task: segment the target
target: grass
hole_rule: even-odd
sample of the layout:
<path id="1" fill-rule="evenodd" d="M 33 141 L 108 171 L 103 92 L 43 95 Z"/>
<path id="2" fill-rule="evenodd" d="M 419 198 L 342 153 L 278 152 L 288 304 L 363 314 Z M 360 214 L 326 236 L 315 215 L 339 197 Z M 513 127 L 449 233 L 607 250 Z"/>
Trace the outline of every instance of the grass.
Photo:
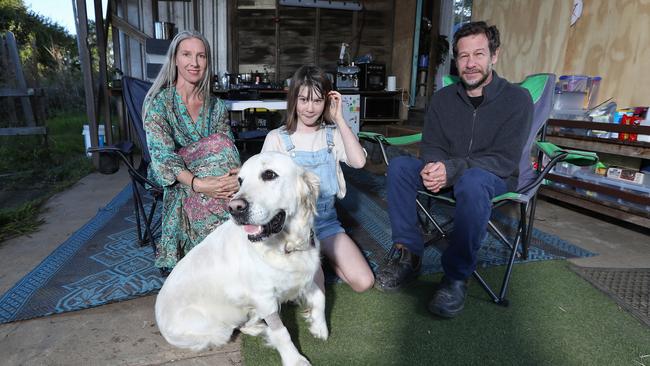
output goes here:
<path id="1" fill-rule="evenodd" d="M 0 193 L 4 199 L 0 210 L 0 242 L 15 236 L 34 232 L 42 222 L 38 217 L 44 202 L 55 193 L 69 187 L 94 169 L 90 160 L 84 154 L 85 148 L 82 133 L 82 127 L 86 122 L 86 116 L 81 113 L 58 115 L 47 120 L 48 136 L 46 145 L 41 136 L 0 136 Z"/>
<path id="2" fill-rule="evenodd" d="M 620 365 L 650 365 L 650 330 L 615 304 L 612 300 L 570 271 L 566 261 L 545 261 L 515 266 L 509 294 L 510 306 L 506 308 L 493 304 L 475 281 L 471 281 L 465 310 L 459 317 L 449 320 L 438 319 L 427 312 L 426 305 L 431 297 L 434 284 L 441 275 L 425 276 L 402 292 L 391 294 L 382 293 L 374 289 L 362 294 L 356 294 L 345 285 L 335 285 L 327 288 L 327 316 L 331 336 L 326 342 L 313 339 L 296 306 L 284 306 L 282 317 L 297 347 L 314 365 Z M 281 365 L 277 351 L 265 346 L 261 337 L 243 336 L 243 357 L 247 366 L 262 365 Z M 503 268 L 491 268 L 484 271 L 488 281 L 499 281 Z"/>

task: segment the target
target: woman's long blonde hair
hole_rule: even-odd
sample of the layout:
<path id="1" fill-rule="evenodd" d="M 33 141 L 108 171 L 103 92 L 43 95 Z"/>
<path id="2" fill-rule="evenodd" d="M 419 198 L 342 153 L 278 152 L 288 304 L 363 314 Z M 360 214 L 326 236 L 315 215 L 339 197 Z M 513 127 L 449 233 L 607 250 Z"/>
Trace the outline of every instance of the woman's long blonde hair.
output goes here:
<path id="1" fill-rule="evenodd" d="M 166 60 L 148 92 L 145 97 L 145 101 L 143 107 L 143 120 L 146 116 L 152 99 L 160 93 L 161 89 L 174 87 L 178 76 L 176 61 L 176 56 L 180 43 L 185 40 L 191 38 L 199 39 L 204 45 L 206 56 L 206 71 L 198 87 L 198 95 L 203 98 L 203 107 L 202 111 L 204 119 L 209 112 L 211 89 L 211 82 L 213 77 L 211 51 L 208 40 L 199 32 L 192 30 L 185 30 L 178 33 L 172 40 L 166 55 Z"/>

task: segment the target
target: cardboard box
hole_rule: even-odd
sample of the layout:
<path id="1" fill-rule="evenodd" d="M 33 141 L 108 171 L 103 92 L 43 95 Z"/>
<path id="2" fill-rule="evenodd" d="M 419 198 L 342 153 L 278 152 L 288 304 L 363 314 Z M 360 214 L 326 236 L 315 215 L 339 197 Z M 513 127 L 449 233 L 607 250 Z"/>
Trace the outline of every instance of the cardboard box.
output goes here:
<path id="1" fill-rule="evenodd" d="M 610 167 L 607 171 L 606 177 L 619 180 L 630 183 L 639 184 L 643 184 L 645 176 L 643 173 L 630 169 L 619 168 L 615 167 Z"/>

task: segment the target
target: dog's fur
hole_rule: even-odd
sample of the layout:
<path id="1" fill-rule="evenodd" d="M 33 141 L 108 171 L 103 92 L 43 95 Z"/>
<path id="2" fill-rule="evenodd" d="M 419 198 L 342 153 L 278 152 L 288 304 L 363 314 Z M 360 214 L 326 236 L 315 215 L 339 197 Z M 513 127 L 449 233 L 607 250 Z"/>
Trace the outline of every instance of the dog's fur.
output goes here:
<path id="1" fill-rule="evenodd" d="M 230 203 L 231 218 L 209 235 L 180 261 L 166 280 L 156 300 L 155 311 L 157 324 L 163 337 L 174 346 L 199 350 L 211 345 L 219 346 L 228 342 L 234 329 L 239 328 L 243 333 L 255 335 L 263 333 L 269 344 L 277 349 L 284 365 L 309 365 L 308 361 L 296 349 L 278 315 L 280 303 L 292 300 L 298 301 L 306 307 L 305 315 L 310 323 L 310 331 L 316 338 L 327 339 L 328 333 L 325 317 L 325 295 L 315 282 L 314 278 L 320 266 L 319 244 L 312 231 L 315 206 L 318 195 L 318 177 L 295 164 L 291 158 L 279 153 L 263 153 L 250 158 L 242 167 L 239 174 L 241 188 Z"/>

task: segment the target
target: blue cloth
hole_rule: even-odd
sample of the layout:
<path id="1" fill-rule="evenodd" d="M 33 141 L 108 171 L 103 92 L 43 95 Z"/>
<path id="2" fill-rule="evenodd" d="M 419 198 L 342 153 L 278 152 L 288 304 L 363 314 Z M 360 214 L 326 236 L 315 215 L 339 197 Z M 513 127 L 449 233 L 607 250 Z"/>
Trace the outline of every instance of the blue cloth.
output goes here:
<path id="1" fill-rule="evenodd" d="M 331 127 L 326 127 L 327 148 L 315 151 L 297 151 L 286 129 L 281 129 L 280 133 L 285 149 L 296 163 L 317 175 L 320 179 L 320 191 L 317 203 L 317 216 L 315 217 L 314 230 L 319 240 L 321 240 L 344 231 L 338 219 L 334 205 L 336 195 L 338 191 L 338 182 L 336 172 L 337 165 L 338 163 L 333 149 L 334 145 L 333 130 Z"/>
<path id="2" fill-rule="evenodd" d="M 454 216 L 454 229 L 450 236 L 450 245 L 443 253 L 441 261 L 446 275 L 452 279 L 463 280 L 469 277 L 476 268 L 478 259 L 477 255 L 486 232 L 492 208 L 491 199 L 508 191 L 506 181 L 481 168 L 471 168 L 465 170 L 450 191 L 456 201 Z M 424 253 L 424 243 L 418 224 L 416 203 L 417 191 L 424 189 L 420 172 L 425 165 L 423 161 L 409 156 L 401 156 L 391 160 L 388 169 L 388 189 L 387 193 L 388 209 L 392 231 L 392 242 L 402 244 L 419 257 Z"/>

